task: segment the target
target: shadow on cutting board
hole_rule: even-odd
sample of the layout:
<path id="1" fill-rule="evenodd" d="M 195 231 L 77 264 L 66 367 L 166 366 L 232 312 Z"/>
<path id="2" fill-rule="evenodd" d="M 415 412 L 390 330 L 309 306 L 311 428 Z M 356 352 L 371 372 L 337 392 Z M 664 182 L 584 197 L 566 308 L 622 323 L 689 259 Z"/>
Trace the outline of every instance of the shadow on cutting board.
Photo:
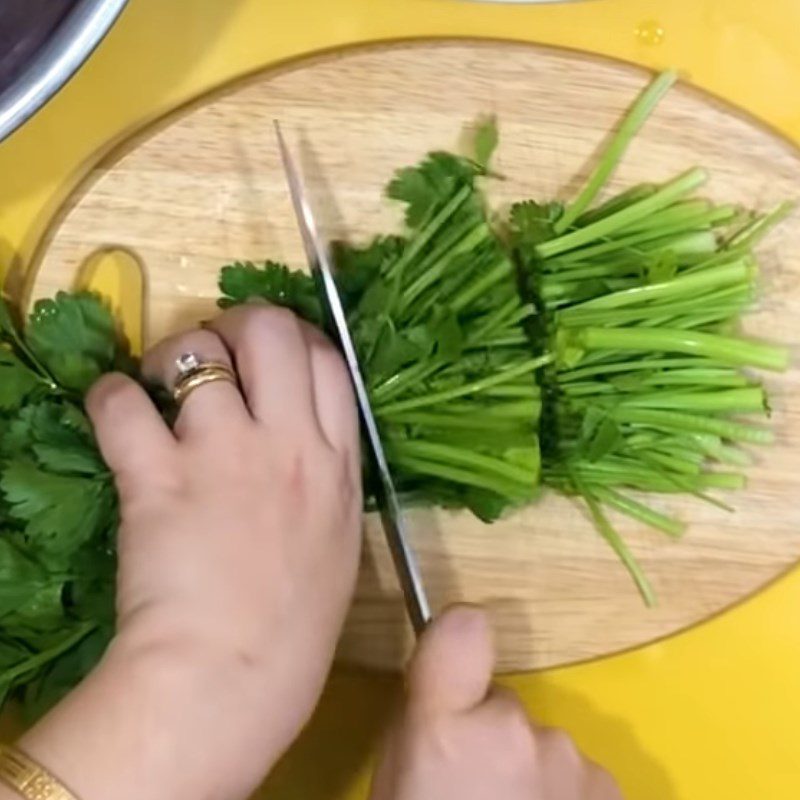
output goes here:
<path id="1" fill-rule="evenodd" d="M 366 796 L 366 773 L 381 744 L 383 733 L 399 703 L 400 680 L 391 675 L 342 669 L 334 672 L 311 722 L 298 740 L 279 764 L 256 796 L 257 800 L 352 800 Z"/>
<path id="2" fill-rule="evenodd" d="M 402 685 L 398 676 L 364 670 L 341 668 L 334 671 L 315 714 L 301 737 L 279 764 L 254 800 L 363 800 L 367 799 L 371 765 L 380 750 L 385 729 L 400 705 Z M 566 690 L 555 684 L 546 672 L 535 676 L 533 691 L 526 697 L 526 707 L 532 719 L 547 725 L 588 732 L 576 742 L 583 753 L 612 772 L 636 776 L 621 787 L 625 800 L 680 800 L 667 771 L 653 754 L 647 751 L 627 722 L 597 709 L 589 697 Z M 499 683 L 514 686 L 515 678 L 501 679 Z"/>
<path id="3" fill-rule="evenodd" d="M 383 732 L 400 700 L 400 680 L 386 675 L 342 670 L 334 673 L 311 723 L 256 796 L 257 800 L 358 800 L 367 797 L 367 771 L 381 744 Z M 625 800 L 680 800 L 663 765 L 644 749 L 628 725 L 621 720 L 598 712 L 585 697 L 552 686 L 544 679 L 528 710 L 536 717 L 535 705 L 538 697 L 549 707 L 556 709 L 559 718 L 592 722 L 590 727 L 603 732 L 602 740 L 608 742 L 609 759 L 600 747 L 585 744 L 589 755 L 614 773 L 613 757 L 624 757 L 627 763 L 636 763 L 635 786 L 629 782 L 622 787 Z"/>
<path id="4" fill-rule="evenodd" d="M 534 720 L 538 715 L 546 724 L 564 728 L 575 735 L 579 750 L 613 774 L 625 774 L 628 778 L 621 788 L 624 800 L 681 800 L 667 770 L 661 763 L 669 754 L 662 754 L 660 759 L 645 748 L 630 725 L 622 719 L 599 710 L 594 706 L 590 697 L 567 690 L 551 681 L 546 673 L 542 673 L 535 682 L 534 688 L 525 698 L 526 709 Z M 582 731 L 584 736 L 578 736 L 573 729 Z"/>

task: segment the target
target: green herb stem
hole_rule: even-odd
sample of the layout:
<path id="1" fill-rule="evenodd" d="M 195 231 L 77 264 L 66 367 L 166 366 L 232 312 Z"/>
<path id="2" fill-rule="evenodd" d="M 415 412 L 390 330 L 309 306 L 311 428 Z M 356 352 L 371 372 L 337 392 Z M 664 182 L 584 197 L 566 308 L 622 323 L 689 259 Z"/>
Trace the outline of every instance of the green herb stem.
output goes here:
<path id="1" fill-rule="evenodd" d="M 659 210 L 668 206 L 676 200 L 696 189 L 707 180 L 707 173 L 699 168 L 695 168 L 666 183 L 654 194 L 607 217 L 601 219 L 583 228 L 577 229 L 536 246 L 540 258 L 545 259 L 583 246 L 612 235 L 617 231 Z"/>
<path id="2" fill-rule="evenodd" d="M 620 161 L 632 140 L 642 127 L 662 98 L 676 82 L 677 74 L 671 70 L 659 75 L 644 91 L 637 100 L 612 138 L 600 162 L 580 194 L 565 210 L 555 227 L 557 233 L 562 233 L 568 229 L 593 202 Z"/>
<path id="3" fill-rule="evenodd" d="M 752 278 L 752 265 L 743 259 L 736 262 L 685 275 L 681 275 L 670 280 L 603 295 L 569 308 L 559 314 L 559 320 L 566 320 L 588 310 L 598 310 L 619 309 L 633 305 L 683 297 L 696 298 L 697 294 L 748 281 Z"/>
<path id="4" fill-rule="evenodd" d="M 464 309 L 490 289 L 495 284 L 504 278 L 510 276 L 513 270 L 513 265 L 509 259 L 503 256 L 493 267 L 474 280 L 461 290 L 457 296 L 451 301 L 450 306 L 454 312 L 458 313 Z"/>
<path id="5" fill-rule="evenodd" d="M 481 473 L 476 473 L 466 469 L 448 464 L 398 454 L 394 459 L 394 463 L 401 468 L 419 474 L 495 492 L 500 495 L 515 501 L 520 501 L 530 496 L 530 492 L 524 493 L 517 482 L 507 481 Z"/>
<path id="6" fill-rule="evenodd" d="M 375 414 L 380 417 L 388 417 L 395 413 L 434 405 L 461 397 L 477 394 L 487 389 L 512 380 L 524 374 L 534 374 L 536 370 L 549 363 L 553 360 L 551 355 L 546 355 L 530 359 L 492 375 L 455 388 L 395 402 L 384 406 L 376 405 Z"/>
<path id="7" fill-rule="evenodd" d="M 789 352 L 786 348 L 746 339 L 677 329 L 623 328 L 608 328 L 588 327 L 577 332 L 577 342 L 588 350 L 608 349 L 612 350 L 693 354 L 718 360 L 735 365 L 756 367 L 776 371 L 784 371 L 789 365 Z"/>
<path id="8" fill-rule="evenodd" d="M 679 433 L 704 433 L 717 435 L 724 439 L 755 444 L 770 444 L 774 438 L 771 430 L 765 428 L 708 416 L 702 416 L 675 411 L 668 411 L 617 406 L 609 412 L 617 422 L 651 427 Z"/>
<path id="9" fill-rule="evenodd" d="M 441 228 L 466 201 L 473 191 L 470 186 L 463 186 L 448 202 L 417 234 L 409 243 L 401 255 L 395 262 L 391 262 L 383 268 L 382 272 L 396 281 L 396 285 L 399 285 L 406 267 L 414 260 Z"/>
<path id="10" fill-rule="evenodd" d="M 519 483 L 525 488 L 533 489 L 538 475 L 535 470 L 527 470 L 513 463 L 462 448 L 455 447 L 451 445 L 423 440 L 397 439 L 389 439 L 388 444 L 390 452 L 403 456 L 454 465 L 474 470 Z"/>
<path id="11" fill-rule="evenodd" d="M 575 474 L 574 479 L 576 488 L 585 501 L 591 516 L 598 530 L 620 559 L 633 579 L 646 605 L 653 608 L 656 604 L 656 597 L 651 584 L 631 552 L 622 538 L 606 517 L 596 498 L 579 477 Z"/>
<path id="12" fill-rule="evenodd" d="M 601 502 L 674 538 L 679 538 L 684 534 L 686 526 L 680 521 L 659 512 L 644 504 L 639 502 L 608 487 L 592 487 L 592 491 Z"/>
<path id="13" fill-rule="evenodd" d="M 734 248 L 741 247 L 752 248 L 776 225 L 791 214 L 795 209 L 797 205 L 795 201 L 786 201 L 781 203 L 768 213 L 759 217 L 731 238 L 726 244 L 726 248 Z"/>
<path id="14" fill-rule="evenodd" d="M 83 623 L 75 633 L 53 646 L 22 661 L 0 674 L 0 684 L 9 685 L 18 679 L 35 670 L 39 669 L 71 649 L 79 643 L 98 627 L 97 623 Z"/>
<path id="15" fill-rule="evenodd" d="M 764 413 L 766 409 L 766 398 L 762 387 L 724 389 L 710 392 L 697 391 L 640 393 L 622 397 L 618 404 L 623 407 L 658 409 L 695 412 Z"/>

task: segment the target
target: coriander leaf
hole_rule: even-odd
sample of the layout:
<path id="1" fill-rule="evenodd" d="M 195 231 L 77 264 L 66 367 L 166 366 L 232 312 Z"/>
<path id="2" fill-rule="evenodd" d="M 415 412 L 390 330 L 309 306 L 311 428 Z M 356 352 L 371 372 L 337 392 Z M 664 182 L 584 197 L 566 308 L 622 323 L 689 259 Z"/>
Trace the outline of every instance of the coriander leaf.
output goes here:
<path id="1" fill-rule="evenodd" d="M 0 452 L 7 457 L 21 456 L 28 457 L 33 453 L 38 464 L 53 472 L 73 473 L 89 475 L 107 475 L 108 471 L 102 460 L 85 413 L 72 403 L 47 400 L 25 406 L 10 420 L 0 442 Z"/>
<path id="2" fill-rule="evenodd" d="M 4 617 L 18 608 L 47 584 L 48 580 L 47 574 L 43 567 L 35 562 L 5 536 L 0 534 L 0 617 Z"/>
<path id="3" fill-rule="evenodd" d="M 468 509 L 483 522 L 490 523 L 496 521 L 512 504 L 507 497 L 489 490 L 485 490 L 478 487 L 465 487 L 429 478 L 425 479 L 424 485 L 411 480 L 402 489 L 403 504 L 408 507 L 436 505 L 442 508 L 453 509 Z M 402 483 L 402 470 L 397 470 Z"/>
<path id="4" fill-rule="evenodd" d="M 115 617 L 115 581 L 117 561 L 115 552 L 105 543 L 94 540 L 85 545 L 73 556 L 71 562 L 74 578 L 65 586 L 65 603 L 71 615 L 81 619 L 98 621 L 106 625 L 112 625 Z"/>
<path id="5" fill-rule="evenodd" d="M 88 418 L 82 409 L 69 402 L 49 402 L 40 403 L 31 419 L 31 430 L 34 441 L 31 447 L 38 463 L 49 471 L 58 473 L 108 476 L 108 470 L 103 461 L 96 443 Z"/>
<path id="6" fill-rule="evenodd" d="M 54 299 L 39 300 L 35 305 L 25 332 L 25 339 L 31 350 L 61 385 L 70 390 L 84 392 L 104 373 L 113 369 L 117 347 L 117 335 L 115 321 L 110 311 L 96 295 L 84 293 L 69 294 L 60 291 Z"/>
<path id="7" fill-rule="evenodd" d="M 581 427 L 581 439 L 582 443 L 586 443 L 592 439 L 603 420 L 607 418 L 608 414 L 605 410 L 601 409 L 593 405 L 587 408 L 583 416 Z"/>
<path id="8" fill-rule="evenodd" d="M 541 203 L 530 200 L 517 203 L 512 206 L 510 213 L 510 218 L 513 236 L 517 244 L 522 245 L 535 246 L 556 237 L 555 224 L 563 213 L 563 205 L 557 202 Z"/>
<path id="9" fill-rule="evenodd" d="M 256 298 L 265 299 L 271 303 L 291 309 L 300 316 L 313 324 L 321 326 L 324 318 L 319 296 L 313 278 L 304 272 L 289 270 L 286 266 L 268 261 L 259 267 L 251 262 L 237 262 L 222 268 L 219 280 L 219 287 L 223 295 L 219 302 L 220 306 L 224 308 L 243 303 Z"/>
<path id="10" fill-rule="evenodd" d="M 336 268 L 336 280 L 343 297 L 343 301 L 348 308 L 355 304 L 361 296 L 388 264 L 395 262 L 401 255 L 407 244 L 406 240 L 397 236 L 378 236 L 364 247 L 356 247 L 344 242 L 334 242 L 332 246 L 332 255 Z"/>
<path id="11" fill-rule="evenodd" d="M 538 443 L 538 436 L 534 433 L 528 432 L 527 441 L 518 439 L 516 446 L 508 448 L 504 453 L 504 456 L 509 462 L 522 467 L 530 471 L 531 475 L 530 489 L 532 498 L 538 491 L 538 480 L 541 467 L 541 455 Z"/>
<path id="12" fill-rule="evenodd" d="M 31 418 L 34 412 L 35 406 L 28 405 L 22 407 L 4 426 L 0 440 L 0 455 L 6 458 L 11 458 L 21 454 L 27 454 L 33 442 L 31 423 Z"/>
<path id="13" fill-rule="evenodd" d="M 69 429 L 82 436 L 84 440 L 94 442 L 94 437 L 93 428 L 86 413 L 82 409 L 71 403 L 66 403 L 61 406 L 62 411 L 61 416 L 61 422 L 65 428 Z"/>
<path id="14" fill-rule="evenodd" d="M 19 347 L 25 347 L 20 336 L 18 327 L 14 319 L 10 308 L 5 298 L 0 297 L 0 338 Z"/>
<path id="15" fill-rule="evenodd" d="M 392 290 L 388 283 L 379 276 L 370 282 L 368 287 L 361 297 L 357 308 L 359 315 L 372 316 L 379 315 L 385 312 L 388 306 Z"/>
<path id="16" fill-rule="evenodd" d="M 25 398 L 36 386 L 38 382 L 38 377 L 12 353 L 8 350 L 0 348 L 0 409 L 7 411 L 18 408 Z"/>
<path id="17" fill-rule="evenodd" d="M 580 363 L 585 354 L 585 350 L 581 344 L 578 336 L 574 331 L 561 327 L 556 330 L 555 340 L 552 344 L 554 349 L 559 367 L 563 369 L 568 369 L 573 367 Z"/>
<path id="18" fill-rule="evenodd" d="M 408 327 L 402 331 L 407 340 L 416 346 L 419 350 L 421 359 L 430 355 L 434 351 L 436 344 L 436 340 L 427 324 L 421 324 Z"/>
<path id="19" fill-rule="evenodd" d="M 17 641 L 10 639 L 0 639 L 0 674 L 9 668 L 14 666 L 23 660 L 29 655 L 29 651 Z"/>
<path id="20" fill-rule="evenodd" d="M 486 523 L 490 523 L 499 519 L 505 511 L 513 505 L 508 498 L 494 492 L 472 487 L 463 493 L 462 502 L 477 518 Z"/>
<path id="21" fill-rule="evenodd" d="M 622 432 L 618 423 L 611 416 L 606 416 L 603 420 L 597 427 L 588 445 L 587 454 L 588 461 L 596 462 L 605 456 L 615 451 L 623 441 Z"/>
<path id="22" fill-rule="evenodd" d="M 97 665 L 109 644 L 112 633 L 111 629 L 101 627 L 87 634 L 71 648 L 49 663 L 39 678 L 29 685 L 24 695 L 24 713 L 26 721 L 33 722 L 56 704 L 73 688 Z"/>
<path id="23" fill-rule="evenodd" d="M 369 360 L 369 370 L 371 375 L 386 376 L 393 374 L 403 366 L 419 358 L 421 354 L 420 347 L 395 330 L 393 326 L 387 324 L 383 327 L 376 346 Z"/>
<path id="24" fill-rule="evenodd" d="M 448 361 L 458 361 L 463 351 L 465 343 L 465 337 L 456 315 L 450 310 L 439 309 L 436 315 L 429 325 L 432 336 L 436 343 L 436 352 L 438 356 Z"/>
<path id="25" fill-rule="evenodd" d="M 108 487 L 101 482 L 90 478 L 56 475 L 43 471 L 30 461 L 18 460 L 6 465 L 0 476 L 0 488 L 9 504 L 12 517 L 25 523 L 25 532 L 32 545 L 46 561 L 63 563 L 68 556 L 94 535 L 109 512 Z"/>
<path id="26" fill-rule="evenodd" d="M 676 277 L 678 269 L 678 259 L 676 253 L 671 250 L 667 250 L 660 253 L 658 257 L 646 264 L 647 282 L 651 284 L 664 282 L 672 279 Z"/>
<path id="27" fill-rule="evenodd" d="M 476 128 L 474 140 L 474 155 L 476 163 L 485 171 L 488 170 L 492 157 L 498 145 L 499 139 L 496 117 L 492 116 L 483 119 L 479 122 Z"/>
<path id="28" fill-rule="evenodd" d="M 67 448 L 62 445 L 43 443 L 33 445 L 33 450 L 37 463 L 49 471 L 70 475 L 98 476 L 109 473 L 98 451 L 82 447 L 72 448 Z"/>
<path id="29" fill-rule="evenodd" d="M 53 384 L 52 377 L 36 357 L 24 339 L 7 302 L 4 298 L 0 297 L 0 341 L 9 346 L 10 352 L 27 366 L 40 378 L 46 381 L 52 389 L 58 388 Z"/>
<path id="30" fill-rule="evenodd" d="M 414 168 L 406 168 L 397 172 L 387 190 L 389 198 L 400 200 L 407 204 L 406 221 L 409 227 L 413 228 L 420 224 L 433 206 L 439 199 L 439 195 L 430 185 L 423 172 Z"/>
<path id="31" fill-rule="evenodd" d="M 467 186 L 472 187 L 479 168 L 469 160 L 444 152 L 435 152 L 430 154 L 419 165 L 402 169 L 396 172 L 386 191 L 389 198 L 399 200 L 407 204 L 406 213 L 406 223 L 411 228 L 418 228 L 451 199 L 458 189 Z"/>
<path id="32" fill-rule="evenodd" d="M 63 581 L 57 578 L 52 578 L 45 582 L 34 586 L 32 591 L 8 614 L 2 620 L 5 630 L 18 636 L 29 635 L 35 632 L 48 634 L 55 629 L 61 628 L 65 622 L 64 610 L 62 600 L 64 585 Z"/>

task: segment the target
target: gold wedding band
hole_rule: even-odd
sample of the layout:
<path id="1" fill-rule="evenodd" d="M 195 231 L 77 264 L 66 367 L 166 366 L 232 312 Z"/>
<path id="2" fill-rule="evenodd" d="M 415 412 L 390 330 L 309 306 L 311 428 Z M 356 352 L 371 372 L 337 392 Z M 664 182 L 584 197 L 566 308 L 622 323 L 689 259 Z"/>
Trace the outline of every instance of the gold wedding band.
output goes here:
<path id="1" fill-rule="evenodd" d="M 176 362 L 179 374 L 174 386 L 172 394 L 176 405 L 181 406 L 192 392 L 204 385 L 219 381 L 223 381 L 238 387 L 238 379 L 232 369 L 225 363 L 213 361 L 203 361 L 192 353 L 182 355 Z"/>

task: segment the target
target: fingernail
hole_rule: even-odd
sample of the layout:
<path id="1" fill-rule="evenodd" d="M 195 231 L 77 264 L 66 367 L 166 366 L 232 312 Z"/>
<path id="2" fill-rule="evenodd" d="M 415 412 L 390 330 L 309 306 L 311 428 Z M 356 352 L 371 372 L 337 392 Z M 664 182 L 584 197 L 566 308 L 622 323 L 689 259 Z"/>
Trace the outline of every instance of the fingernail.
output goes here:
<path id="1" fill-rule="evenodd" d="M 490 634 L 490 625 L 486 611 L 483 607 L 471 604 L 459 604 L 447 608 L 441 615 L 439 624 L 444 626 L 455 635 L 473 636 Z"/>

